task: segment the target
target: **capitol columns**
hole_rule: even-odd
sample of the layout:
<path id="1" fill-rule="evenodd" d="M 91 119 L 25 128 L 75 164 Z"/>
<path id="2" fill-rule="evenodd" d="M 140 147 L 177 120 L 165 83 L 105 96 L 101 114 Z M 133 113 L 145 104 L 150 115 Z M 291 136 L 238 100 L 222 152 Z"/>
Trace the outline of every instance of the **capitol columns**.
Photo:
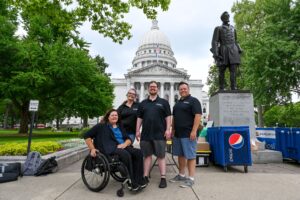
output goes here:
<path id="1" fill-rule="evenodd" d="M 164 82 L 161 82 L 160 85 L 160 97 L 163 98 L 164 98 Z"/>
<path id="2" fill-rule="evenodd" d="M 141 86 L 140 90 L 141 88 L 140 93 L 140 99 L 139 97 L 140 101 L 141 102 L 144 98 L 144 82 L 140 82 L 140 88 Z"/>
<path id="3" fill-rule="evenodd" d="M 130 85 L 130 78 L 127 78 L 127 92 L 129 90 L 131 86 Z"/>
<path id="4" fill-rule="evenodd" d="M 170 82 L 170 102 L 171 110 L 173 108 L 174 104 L 174 85 L 175 83 L 174 82 Z"/>

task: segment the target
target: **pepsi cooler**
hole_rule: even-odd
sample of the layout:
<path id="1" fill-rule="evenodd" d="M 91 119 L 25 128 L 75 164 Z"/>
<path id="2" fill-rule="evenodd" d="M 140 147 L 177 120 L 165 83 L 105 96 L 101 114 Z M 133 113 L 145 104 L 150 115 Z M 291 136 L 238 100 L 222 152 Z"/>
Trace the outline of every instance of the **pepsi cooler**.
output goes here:
<path id="1" fill-rule="evenodd" d="M 211 159 L 213 163 L 223 166 L 225 171 L 227 171 L 227 166 L 234 166 L 239 165 L 244 166 L 245 173 L 249 172 L 247 167 L 252 165 L 251 152 L 250 139 L 249 126 L 240 126 L 238 127 L 216 127 L 208 128 L 208 141 L 209 141 L 212 153 L 211 155 Z"/>

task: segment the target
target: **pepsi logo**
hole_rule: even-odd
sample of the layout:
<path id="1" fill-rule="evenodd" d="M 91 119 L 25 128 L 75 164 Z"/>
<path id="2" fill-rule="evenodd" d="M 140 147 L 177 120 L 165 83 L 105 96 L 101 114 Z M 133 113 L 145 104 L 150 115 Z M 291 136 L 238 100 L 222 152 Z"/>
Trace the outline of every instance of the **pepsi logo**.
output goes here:
<path id="1" fill-rule="evenodd" d="M 234 133 L 230 135 L 229 140 L 229 144 L 232 148 L 237 149 L 239 149 L 243 147 L 244 143 L 244 139 L 242 135 L 238 133 Z"/>

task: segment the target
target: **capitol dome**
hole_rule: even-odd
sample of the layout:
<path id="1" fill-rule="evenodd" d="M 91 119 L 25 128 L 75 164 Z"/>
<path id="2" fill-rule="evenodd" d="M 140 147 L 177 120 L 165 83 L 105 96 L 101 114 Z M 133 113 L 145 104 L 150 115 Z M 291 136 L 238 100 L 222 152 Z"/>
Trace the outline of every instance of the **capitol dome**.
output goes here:
<path id="1" fill-rule="evenodd" d="M 133 66 L 133 68 L 137 68 L 144 67 L 157 63 L 163 64 L 170 67 L 175 68 L 177 64 L 177 62 L 175 58 L 169 41 L 166 35 L 161 31 L 159 29 L 157 20 L 153 20 L 151 30 L 146 33 L 142 38 L 140 41 L 138 49 L 134 58 L 132 62 Z"/>
<path id="2" fill-rule="evenodd" d="M 151 30 L 146 33 L 141 40 L 139 44 L 139 48 L 140 47 L 144 45 L 151 44 L 160 44 L 165 45 L 171 48 L 170 43 L 166 35 L 161 31 L 160 31 L 156 20 L 153 20 Z"/>

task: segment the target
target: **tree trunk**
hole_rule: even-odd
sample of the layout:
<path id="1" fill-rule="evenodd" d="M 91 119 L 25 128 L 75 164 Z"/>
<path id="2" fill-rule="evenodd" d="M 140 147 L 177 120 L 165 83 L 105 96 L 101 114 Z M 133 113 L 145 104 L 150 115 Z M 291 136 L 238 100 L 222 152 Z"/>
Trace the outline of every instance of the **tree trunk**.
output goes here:
<path id="1" fill-rule="evenodd" d="M 83 117 L 83 125 L 84 129 L 86 127 L 88 127 L 88 117 Z"/>
<path id="2" fill-rule="evenodd" d="M 258 104 L 257 108 L 258 110 L 258 127 L 263 127 L 264 126 L 263 119 L 263 108 L 261 104 Z"/>
<path id="3" fill-rule="evenodd" d="M 60 126 L 60 121 L 58 117 L 56 119 L 56 129 L 59 130 Z"/>
<path id="4" fill-rule="evenodd" d="M 8 118 L 10 109 L 10 105 L 7 104 L 6 107 L 4 117 L 3 124 L 3 128 L 6 129 L 8 128 Z"/>
<path id="5" fill-rule="evenodd" d="M 14 126 L 16 119 L 15 121 L 16 116 L 15 118 L 15 113 L 12 113 L 10 121 L 10 128 L 14 128 Z"/>
<path id="6" fill-rule="evenodd" d="M 29 106 L 29 102 L 27 101 L 28 102 L 24 102 L 24 104 L 22 106 L 20 115 L 21 117 L 20 127 L 19 132 L 20 134 L 25 133 L 27 134 L 28 132 L 29 115 L 29 109 L 28 111 Z"/>

